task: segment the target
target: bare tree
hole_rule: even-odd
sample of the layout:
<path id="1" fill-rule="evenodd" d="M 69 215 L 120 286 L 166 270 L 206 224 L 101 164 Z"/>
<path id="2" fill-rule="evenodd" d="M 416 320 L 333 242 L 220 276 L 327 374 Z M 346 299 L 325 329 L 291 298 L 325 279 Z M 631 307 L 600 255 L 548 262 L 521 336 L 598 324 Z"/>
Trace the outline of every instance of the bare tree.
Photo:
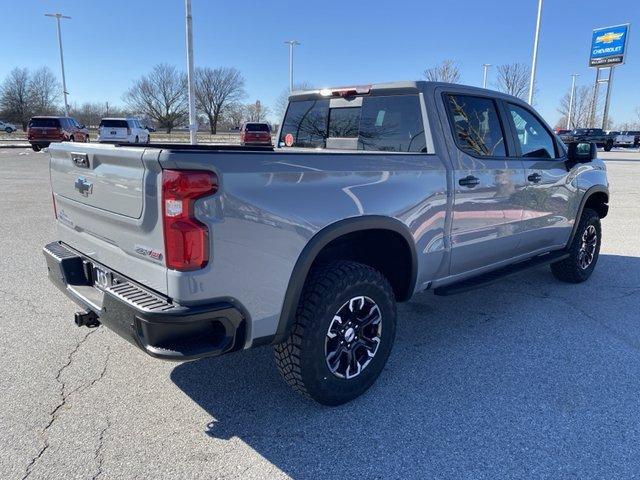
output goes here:
<path id="1" fill-rule="evenodd" d="M 274 108 L 275 110 L 275 114 L 278 118 L 280 122 L 284 116 L 287 107 L 290 94 L 289 88 L 285 88 L 281 93 L 275 102 Z M 309 82 L 304 81 L 299 83 L 294 84 L 293 91 L 306 90 L 310 90 L 314 88 Z"/>
<path id="2" fill-rule="evenodd" d="M 456 62 L 450 59 L 445 59 L 442 63 L 431 68 L 426 69 L 423 74 L 428 81 L 453 83 L 459 83 L 460 79 L 460 71 Z"/>
<path id="3" fill-rule="evenodd" d="M 256 102 L 251 104 L 246 105 L 246 120 L 250 122 L 265 122 L 266 118 L 270 112 L 269 108 L 265 106 L 257 99 Z"/>
<path id="4" fill-rule="evenodd" d="M 499 65 L 497 68 L 497 80 L 495 85 L 499 91 L 524 99 L 525 99 L 528 93 L 530 75 L 529 68 L 524 64 L 518 63 Z"/>
<path id="5" fill-rule="evenodd" d="M 225 110 L 223 119 L 225 124 L 231 129 L 240 129 L 246 115 L 246 106 L 240 103 L 235 103 L 226 108 Z"/>
<path id="6" fill-rule="evenodd" d="M 218 68 L 214 69 L 208 68 L 198 68 L 196 71 L 196 100 L 197 108 L 207 117 L 211 134 L 215 134 L 217 130 L 217 126 L 220 119 L 226 108 L 240 101 L 246 94 L 244 89 L 245 81 L 240 71 L 234 68 Z"/>
<path id="7" fill-rule="evenodd" d="M 42 115 L 47 115 L 56 113 L 57 109 L 57 102 L 60 96 L 60 85 L 55 76 L 48 67 L 41 67 L 32 74 L 30 78 L 28 90 L 29 103 L 31 111 L 35 114 Z"/>
<path id="8" fill-rule="evenodd" d="M 173 66 L 166 64 L 160 64 L 155 66 L 148 75 L 144 75 L 134 82 L 133 86 L 124 94 L 123 99 L 131 110 L 149 118 L 156 122 L 159 128 L 165 128 L 167 133 L 184 122 L 188 115 L 186 75 L 178 70 Z"/>
<path id="9" fill-rule="evenodd" d="M 31 114 L 29 103 L 29 71 L 25 68 L 14 68 L 9 74 L 0 88 L 0 110 L 4 118 L 20 124 L 25 131 Z"/>
<path id="10" fill-rule="evenodd" d="M 583 85 L 576 88 L 573 105 L 573 111 L 571 117 L 571 122 L 568 128 L 573 129 L 583 127 L 587 127 L 589 124 L 593 101 L 593 91 L 592 87 Z M 569 110 L 570 98 L 570 90 L 560 99 L 560 104 L 557 110 L 561 117 L 556 125 L 561 128 L 566 128 Z"/>

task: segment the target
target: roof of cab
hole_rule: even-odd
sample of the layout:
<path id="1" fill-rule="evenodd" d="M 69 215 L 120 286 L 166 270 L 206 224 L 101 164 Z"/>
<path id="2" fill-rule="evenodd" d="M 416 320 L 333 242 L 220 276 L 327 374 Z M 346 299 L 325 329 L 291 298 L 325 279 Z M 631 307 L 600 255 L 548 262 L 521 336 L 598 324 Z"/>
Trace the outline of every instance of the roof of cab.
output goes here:
<path id="1" fill-rule="evenodd" d="M 291 100 L 299 100 L 323 98 L 331 98 L 331 96 L 321 94 L 322 90 L 335 90 L 355 88 L 369 88 L 369 95 L 390 95 L 394 94 L 429 93 L 440 87 L 448 88 L 461 93 L 476 93 L 509 100 L 521 103 L 521 99 L 502 92 L 467 85 L 442 82 L 420 81 L 400 81 L 380 83 L 365 85 L 358 85 L 334 87 L 325 87 L 317 89 L 293 91 L 289 98 Z"/>

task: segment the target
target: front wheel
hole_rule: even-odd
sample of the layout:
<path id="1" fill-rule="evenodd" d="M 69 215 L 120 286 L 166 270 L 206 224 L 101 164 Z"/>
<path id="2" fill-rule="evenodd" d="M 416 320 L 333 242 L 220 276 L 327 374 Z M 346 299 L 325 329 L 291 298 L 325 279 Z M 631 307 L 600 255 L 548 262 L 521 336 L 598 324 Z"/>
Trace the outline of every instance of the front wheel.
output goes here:
<path id="1" fill-rule="evenodd" d="M 396 305 L 393 291 L 387 279 L 378 271 L 366 265 L 348 261 L 341 261 L 314 268 L 307 279 L 298 307 L 294 326 L 288 339 L 274 347 L 277 366 L 285 381 L 296 391 L 324 405 L 338 405 L 351 401 L 363 393 L 376 381 L 387 361 L 395 338 L 396 320 Z"/>
<path id="2" fill-rule="evenodd" d="M 579 224 L 569 249 L 569 257 L 556 263 L 551 264 L 551 271 L 556 278 L 562 281 L 572 283 L 580 283 L 586 281 L 591 275 L 596 265 L 599 255 L 601 243 L 601 225 L 599 215 L 593 210 L 587 208 L 583 212 L 579 220 Z"/>
<path id="3" fill-rule="evenodd" d="M 33 145 L 32 146 L 33 151 L 37 152 L 41 151 L 41 148 L 39 146 Z"/>
<path id="4" fill-rule="evenodd" d="M 604 150 L 607 152 L 611 151 L 613 147 L 613 143 L 611 142 L 607 142 L 604 146 Z"/>
<path id="5" fill-rule="evenodd" d="M 10 127 L 7 127 L 6 126 L 5 131 L 7 134 L 11 134 L 13 131 Z"/>

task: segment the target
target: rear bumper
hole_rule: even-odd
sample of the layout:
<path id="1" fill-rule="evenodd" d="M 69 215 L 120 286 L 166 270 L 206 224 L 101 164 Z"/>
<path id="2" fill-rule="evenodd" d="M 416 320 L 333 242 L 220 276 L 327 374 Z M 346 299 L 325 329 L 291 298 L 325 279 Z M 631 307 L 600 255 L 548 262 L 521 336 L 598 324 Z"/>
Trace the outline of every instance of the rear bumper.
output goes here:
<path id="1" fill-rule="evenodd" d="M 42 249 L 46 259 L 50 280 L 64 293 L 82 308 L 97 314 L 101 323 L 134 345 L 153 357 L 171 360 L 188 360 L 219 355 L 240 349 L 244 346 L 246 322 L 240 310 L 226 301 L 208 305 L 186 306 L 177 304 L 158 294 L 147 290 L 113 271 L 115 283 L 103 290 L 93 286 L 92 271 L 93 262 L 60 242 L 52 242 Z"/>

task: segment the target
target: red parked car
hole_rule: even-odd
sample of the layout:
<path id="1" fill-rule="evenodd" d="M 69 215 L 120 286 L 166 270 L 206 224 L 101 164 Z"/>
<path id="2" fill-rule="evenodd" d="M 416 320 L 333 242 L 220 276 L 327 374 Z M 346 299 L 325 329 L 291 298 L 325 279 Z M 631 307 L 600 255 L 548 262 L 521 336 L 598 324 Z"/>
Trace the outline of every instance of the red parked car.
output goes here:
<path id="1" fill-rule="evenodd" d="M 68 117 L 46 116 L 37 116 L 31 118 L 28 124 L 27 134 L 27 138 L 34 151 L 39 151 L 43 148 L 49 147 L 50 143 L 66 141 L 77 142 L 89 142 L 89 134 L 88 130 L 84 125 L 80 125 L 75 119 Z"/>
<path id="2" fill-rule="evenodd" d="M 242 145 L 263 145 L 270 146 L 272 145 L 271 132 L 270 126 L 266 123 L 250 122 L 246 122 L 242 127 L 240 131 L 240 139 Z"/>

